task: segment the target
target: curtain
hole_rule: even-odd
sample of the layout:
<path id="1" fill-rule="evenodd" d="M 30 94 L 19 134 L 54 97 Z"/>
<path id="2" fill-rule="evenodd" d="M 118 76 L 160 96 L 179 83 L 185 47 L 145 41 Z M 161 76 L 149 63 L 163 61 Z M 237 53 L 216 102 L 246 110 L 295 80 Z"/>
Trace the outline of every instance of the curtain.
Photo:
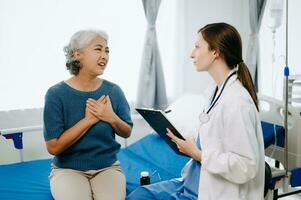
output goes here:
<path id="1" fill-rule="evenodd" d="M 258 34 L 260 29 L 262 18 L 267 0 L 249 0 L 249 15 L 250 23 L 251 33 L 248 46 L 246 64 L 248 65 L 252 78 L 257 89 L 258 89 L 258 73 L 259 53 L 260 49 L 259 48 L 259 43 Z"/>
<path id="2" fill-rule="evenodd" d="M 164 110 L 167 106 L 167 101 L 165 83 L 161 60 L 157 41 L 156 28 L 155 29 L 156 20 L 161 0 L 142 0 L 145 14 L 147 22 L 147 28 L 144 47 L 141 64 L 139 80 L 137 97 L 136 104 L 137 107 L 144 107 L 149 108 L 160 109 Z"/>

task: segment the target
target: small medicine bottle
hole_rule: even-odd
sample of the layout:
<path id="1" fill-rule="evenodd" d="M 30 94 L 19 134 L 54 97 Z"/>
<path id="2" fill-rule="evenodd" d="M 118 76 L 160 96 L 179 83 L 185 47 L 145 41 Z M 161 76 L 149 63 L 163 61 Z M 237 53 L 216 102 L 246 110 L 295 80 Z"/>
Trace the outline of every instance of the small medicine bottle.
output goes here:
<path id="1" fill-rule="evenodd" d="M 150 180 L 149 173 L 148 171 L 142 171 L 140 174 L 140 185 L 146 185 L 150 184 Z"/>

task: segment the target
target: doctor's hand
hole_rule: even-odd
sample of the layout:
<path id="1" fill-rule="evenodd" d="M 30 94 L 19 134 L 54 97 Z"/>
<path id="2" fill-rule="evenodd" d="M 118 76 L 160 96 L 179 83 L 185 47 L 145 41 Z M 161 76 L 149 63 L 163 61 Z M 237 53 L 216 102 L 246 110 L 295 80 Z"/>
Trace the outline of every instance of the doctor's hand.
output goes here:
<path id="1" fill-rule="evenodd" d="M 181 152 L 189 156 L 195 160 L 200 161 L 201 161 L 201 150 L 198 149 L 196 145 L 195 140 L 192 138 L 188 138 L 185 140 L 183 140 L 174 135 L 168 128 L 167 130 L 167 134 L 177 146 L 180 152 Z"/>
<path id="2" fill-rule="evenodd" d="M 111 123 L 116 120 L 117 115 L 114 113 L 110 99 L 108 95 L 102 95 L 97 101 L 93 99 L 89 98 L 87 101 L 87 104 L 86 104 L 90 112 L 100 120 L 110 123 Z"/>

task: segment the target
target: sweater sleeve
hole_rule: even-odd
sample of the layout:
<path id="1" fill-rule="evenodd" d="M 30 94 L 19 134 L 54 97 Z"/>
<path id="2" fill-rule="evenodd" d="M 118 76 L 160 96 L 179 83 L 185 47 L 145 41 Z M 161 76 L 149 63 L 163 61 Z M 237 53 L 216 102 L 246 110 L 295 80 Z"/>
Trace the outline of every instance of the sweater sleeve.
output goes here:
<path id="1" fill-rule="evenodd" d="M 133 127 L 133 123 L 131 117 L 130 107 L 123 92 L 119 86 L 117 86 L 115 87 L 116 93 L 116 98 L 115 100 L 117 104 L 116 113 L 122 120 L 132 127 Z"/>
<path id="2" fill-rule="evenodd" d="M 45 97 L 45 101 L 43 118 L 44 122 L 44 137 L 45 141 L 52 140 L 50 139 L 58 138 L 64 131 L 64 123 L 63 110 L 63 106 L 61 101 L 54 89 L 49 89 L 46 94 Z"/>
<path id="3" fill-rule="evenodd" d="M 256 119 L 256 110 L 252 105 L 244 103 L 240 103 L 232 106 L 225 107 L 221 117 L 222 119 L 223 128 L 218 130 L 223 132 L 224 137 L 222 144 L 223 148 L 210 148 L 202 151 L 202 163 L 205 168 L 212 173 L 219 175 L 233 183 L 242 184 L 248 181 L 256 176 L 258 170 L 259 148 L 256 137 L 256 128 L 257 124 Z"/>

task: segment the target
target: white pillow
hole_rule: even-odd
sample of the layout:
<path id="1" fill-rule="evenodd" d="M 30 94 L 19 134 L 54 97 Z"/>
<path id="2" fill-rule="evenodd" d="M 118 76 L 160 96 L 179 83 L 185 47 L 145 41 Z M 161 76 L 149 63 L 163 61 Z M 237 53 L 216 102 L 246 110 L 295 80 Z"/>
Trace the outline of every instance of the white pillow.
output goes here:
<path id="1" fill-rule="evenodd" d="M 184 94 L 184 96 L 183 96 L 178 99 L 167 108 L 167 110 L 171 110 L 172 111 L 166 114 L 167 117 L 170 121 L 181 134 L 185 138 L 191 137 L 196 138 L 198 132 L 199 124 L 199 115 L 202 111 L 205 105 L 205 99 L 203 95 L 189 94 Z"/>

